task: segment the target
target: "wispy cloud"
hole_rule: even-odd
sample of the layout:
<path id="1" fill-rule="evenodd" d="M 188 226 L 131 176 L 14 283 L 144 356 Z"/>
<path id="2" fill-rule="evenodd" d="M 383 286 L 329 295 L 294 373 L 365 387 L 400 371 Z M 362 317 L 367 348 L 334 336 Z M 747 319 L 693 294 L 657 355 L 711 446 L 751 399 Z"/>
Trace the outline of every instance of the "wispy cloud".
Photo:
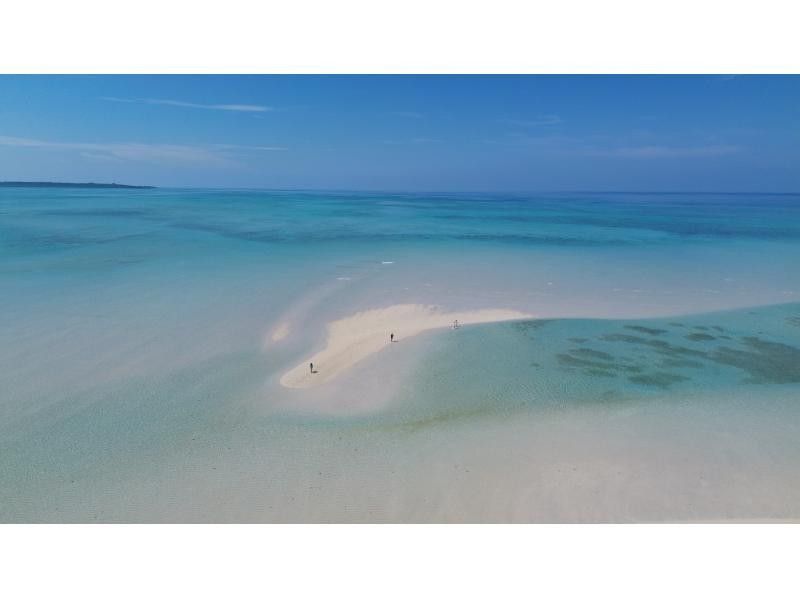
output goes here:
<path id="1" fill-rule="evenodd" d="M 384 144 L 389 145 L 417 145 L 424 144 L 437 143 L 441 140 L 435 138 L 423 137 L 415 137 L 410 139 L 400 140 L 387 140 L 383 141 Z"/>
<path id="2" fill-rule="evenodd" d="M 549 115 L 541 115 L 531 119 L 501 119 L 500 122 L 520 127 L 533 127 L 557 125 L 563 122 L 561 118 L 557 115 L 551 114 Z"/>
<path id="3" fill-rule="evenodd" d="M 248 152 L 281 151 L 287 148 L 276 146 L 246 146 L 227 144 L 194 145 L 176 144 L 155 144 L 128 142 L 75 142 L 53 141 L 0 135 L 0 146 L 61 151 L 74 151 L 79 153 L 82 157 L 97 160 L 132 161 L 162 163 L 166 162 L 188 165 L 210 165 L 223 166 L 235 164 L 234 155 Z"/>
<path id="4" fill-rule="evenodd" d="M 658 145 L 652 145 L 632 147 L 624 147 L 605 149 L 592 149 L 587 151 L 591 155 L 610 157 L 639 158 L 645 159 L 652 158 L 697 157 L 713 157 L 734 154 L 740 152 L 742 147 L 734 145 L 717 144 L 719 145 L 687 146 L 681 147 Z"/>
<path id="5" fill-rule="evenodd" d="M 262 105 L 242 104 L 205 104 L 166 99 L 136 98 L 102 97 L 101 99 L 106 101 L 128 103 L 155 105 L 212 110 L 253 113 L 259 113 L 273 111 L 272 107 Z"/>
<path id="6" fill-rule="evenodd" d="M 533 152 L 544 154 L 571 156 L 585 156 L 602 158 L 651 159 L 687 158 L 710 158 L 730 155 L 742 152 L 747 149 L 739 145 L 727 144 L 713 144 L 675 145 L 659 143 L 637 145 L 604 136 L 595 136 L 586 138 L 557 135 L 548 135 L 536 136 L 526 133 L 513 132 L 500 139 L 486 139 L 486 143 L 511 147 L 526 148 Z"/>

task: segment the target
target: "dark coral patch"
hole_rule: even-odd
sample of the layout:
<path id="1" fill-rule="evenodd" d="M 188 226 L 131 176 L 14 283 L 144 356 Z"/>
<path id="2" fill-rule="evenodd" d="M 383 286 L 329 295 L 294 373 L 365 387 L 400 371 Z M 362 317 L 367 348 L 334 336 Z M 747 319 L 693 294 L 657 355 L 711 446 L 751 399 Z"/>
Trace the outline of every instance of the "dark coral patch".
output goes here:
<path id="1" fill-rule="evenodd" d="M 606 370 L 592 369 L 588 369 L 583 372 L 588 375 L 599 377 L 611 378 L 615 378 L 616 374 L 612 372 Z"/>
<path id="2" fill-rule="evenodd" d="M 600 337 L 601 340 L 612 342 L 620 342 L 651 347 L 659 354 L 672 357 L 677 356 L 684 356 L 705 357 L 707 353 L 672 344 L 666 341 L 655 339 L 650 339 L 624 334 L 607 334 Z"/>
<path id="3" fill-rule="evenodd" d="M 610 354 L 606 352 L 585 348 L 581 348 L 579 349 L 574 349 L 569 351 L 570 354 L 585 358 L 600 359 L 607 361 L 611 361 L 615 358 Z"/>
<path id="4" fill-rule="evenodd" d="M 686 368 L 686 367 L 698 369 L 705 367 L 703 363 L 696 361 L 687 359 L 673 358 L 666 358 L 661 361 L 663 366 L 669 367 L 673 367 Z"/>
<path id="5" fill-rule="evenodd" d="M 513 323 L 512 325 L 514 329 L 524 334 L 533 331 L 542 327 L 546 325 L 550 321 L 546 320 L 526 320 Z"/>
<path id="6" fill-rule="evenodd" d="M 752 383 L 775 383 L 779 384 L 800 382 L 800 349 L 781 343 L 763 340 L 756 337 L 742 337 L 742 343 L 751 350 L 734 349 L 727 347 L 721 347 L 709 355 L 710 359 L 717 363 L 734 367 L 747 372 L 751 377 L 745 381 Z"/>
<path id="7" fill-rule="evenodd" d="M 628 379 L 632 382 L 642 385 L 656 387 L 663 389 L 669 388 L 673 383 L 688 380 L 688 378 L 680 375 L 663 372 L 658 372 L 651 374 L 645 374 L 630 376 Z"/>
<path id="8" fill-rule="evenodd" d="M 667 333 L 668 331 L 663 329 L 646 327 L 647 326 L 631 325 L 626 325 L 625 328 L 631 330 L 651 335 L 659 335 Z"/>
<path id="9" fill-rule="evenodd" d="M 708 341 L 715 340 L 714 336 L 704 333 L 691 333 L 684 338 L 694 341 Z"/>
<path id="10" fill-rule="evenodd" d="M 639 366 L 617 364 L 606 361 L 600 361 L 581 358 L 570 354 L 563 353 L 556 356 L 559 363 L 562 367 L 581 368 L 585 370 L 590 369 L 633 373 L 640 372 L 644 369 Z"/>

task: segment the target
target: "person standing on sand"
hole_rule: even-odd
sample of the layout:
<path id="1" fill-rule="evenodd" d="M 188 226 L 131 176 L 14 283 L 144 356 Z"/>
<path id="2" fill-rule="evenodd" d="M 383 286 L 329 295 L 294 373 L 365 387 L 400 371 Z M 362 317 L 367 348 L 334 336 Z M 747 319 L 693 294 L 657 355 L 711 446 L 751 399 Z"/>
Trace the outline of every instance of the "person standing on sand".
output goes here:
<path id="1" fill-rule="evenodd" d="M 394 342 L 394 333 L 391 333 L 390 336 L 390 342 Z"/>
<path id="2" fill-rule="evenodd" d="M 311 362 L 310 365 L 310 373 L 312 373 L 313 375 L 314 371 L 313 362 Z"/>

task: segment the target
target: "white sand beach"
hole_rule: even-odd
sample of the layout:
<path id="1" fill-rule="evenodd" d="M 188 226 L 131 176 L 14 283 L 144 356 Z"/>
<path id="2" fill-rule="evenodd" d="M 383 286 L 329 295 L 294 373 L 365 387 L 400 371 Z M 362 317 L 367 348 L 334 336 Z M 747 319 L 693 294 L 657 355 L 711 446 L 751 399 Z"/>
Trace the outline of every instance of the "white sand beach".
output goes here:
<path id="1" fill-rule="evenodd" d="M 509 309 L 487 309 L 447 312 L 436 306 L 416 304 L 400 304 L 384 308 L 362 311 L 329 324 L 327 344 L 323 350 L 309 357 L 281 377 L 280 382 L 286 388 L 307 388 L 326 383 L 367 357 L 391 346 L 390 334 L 394 334 L 394 341 L 399 342 L 431 329 L 453 327 L 455 321 L 461 326 L 483 323 L 525 319 L 531 318 L 531 314 Z M 309 363 L 314 363 L 314 374 L 310 370 Z"/>

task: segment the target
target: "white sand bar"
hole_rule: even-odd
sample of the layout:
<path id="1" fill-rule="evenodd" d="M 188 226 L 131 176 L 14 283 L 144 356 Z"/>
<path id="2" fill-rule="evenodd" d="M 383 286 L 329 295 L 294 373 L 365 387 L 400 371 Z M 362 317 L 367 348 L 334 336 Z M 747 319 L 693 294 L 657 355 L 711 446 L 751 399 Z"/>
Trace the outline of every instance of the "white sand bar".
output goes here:
<path id="1" fill-rule="evenodd" d="M 436 307 L 417 304 L 401 304 L 385 308 L 363 311 L 328 324 L 327 346 L 321 351 L 309 357 L 281 377 L 280 381 L 283 386 L 291 388 L 306 388 L 316 386 L 331 380 L 365 358 L 390 346 L 390 334 L 394 333 L 396 342 L 400 342 L 420 333 L 431 329 L 452 327 L 455 320 L 462 326 L 473 324 L 532 318 L 530 314 L 508 309 L 485 309 L 469 311 L 447 312 Z M 309 364 L 313 362 L 316 373 L 311 373 Z"/>

